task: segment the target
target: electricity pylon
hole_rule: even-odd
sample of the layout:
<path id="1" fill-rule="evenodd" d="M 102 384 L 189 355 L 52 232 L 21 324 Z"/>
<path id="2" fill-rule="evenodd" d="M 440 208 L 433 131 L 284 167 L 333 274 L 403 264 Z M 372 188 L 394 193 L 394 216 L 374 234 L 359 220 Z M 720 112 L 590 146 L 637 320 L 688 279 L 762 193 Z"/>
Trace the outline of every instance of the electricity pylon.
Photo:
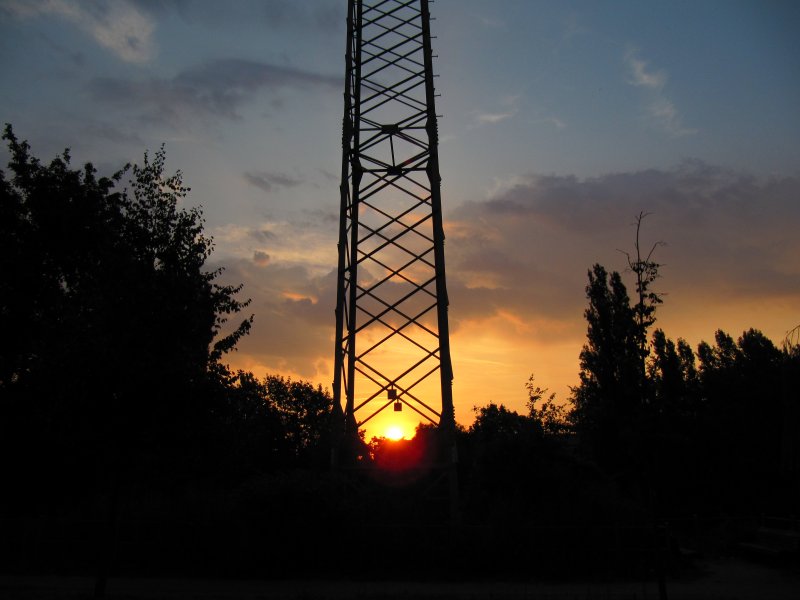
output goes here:
<path id="1" fill-rule="evenodd" d="M 344 99 L 335 348 L 334 407 L 338 412 L 334 435 L 346 443 L 357 443 L 359 428 L 383 411 L 408 409 L 452 435 L 454 427 L 451 368 L 438 153 L 438 137 L 428 0 L 348 0 L 346 70 Z"/>

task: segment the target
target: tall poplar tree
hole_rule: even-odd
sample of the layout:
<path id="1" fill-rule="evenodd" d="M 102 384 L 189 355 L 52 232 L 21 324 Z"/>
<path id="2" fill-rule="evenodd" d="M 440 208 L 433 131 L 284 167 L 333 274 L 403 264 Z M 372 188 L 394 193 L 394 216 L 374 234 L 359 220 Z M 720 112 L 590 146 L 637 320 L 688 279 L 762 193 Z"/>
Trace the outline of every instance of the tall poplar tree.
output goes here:
<path id="1" fill-rule="evenodd" d="M 586 293 L 589 305 L 584 314 L 587 321 L 587 340 L 580 354 L 580 384 L 572 389 L 575 408 L 574 417 L 578 431 L 590 445 L 601 462 L 617 461 L 632 433 L 633 422 L 641 403 L 642 391 L 640 340 L 641 332 L 625 286 L 618 272 L 608 273 L 602 265 L 595 264 L 589 272 Z"/>

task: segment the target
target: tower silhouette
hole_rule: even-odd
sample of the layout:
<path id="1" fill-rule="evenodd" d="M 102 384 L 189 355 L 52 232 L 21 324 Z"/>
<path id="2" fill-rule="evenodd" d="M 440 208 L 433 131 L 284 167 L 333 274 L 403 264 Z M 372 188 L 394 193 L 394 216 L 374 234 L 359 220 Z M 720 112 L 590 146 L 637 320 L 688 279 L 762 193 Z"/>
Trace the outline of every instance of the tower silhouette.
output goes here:
<path id="1" fill-rule="evenodd" d="M 452 434 L 454 418 L 440 187 L 437 126 L 428 0 L 349 0 L 348 5 L 338 256 L 334 382 L 335 438 L 357 444 L 359 428 L 387 409 L 416 411 L 418 417 Z"/>

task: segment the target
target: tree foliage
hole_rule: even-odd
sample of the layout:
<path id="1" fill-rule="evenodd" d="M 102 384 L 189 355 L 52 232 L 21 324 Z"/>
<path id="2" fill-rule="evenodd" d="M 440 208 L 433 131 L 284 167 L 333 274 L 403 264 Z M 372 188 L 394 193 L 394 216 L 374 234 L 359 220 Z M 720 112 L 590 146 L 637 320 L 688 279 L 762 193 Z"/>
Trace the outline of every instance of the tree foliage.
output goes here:
<path id="1" fill-rule="evenodd" d="M 535 378 L 532 373 L 525 385 L 528 395 L 527 407 L 529 417 L 537 423 L 545 436 L 556 437 L 571 433 L 572 426 L 566 405 L 556 403 L 556 393 L 550 393 L 548 388 L 542 388 L 535 382 Z"/>
<path id="2" fill-rule="evenodd" d="M 218 399 L 213 403 L 218 438 L 225 441 L 221 452 L 230 454 L 234 469 L 243 476 L 283 469 L 319 467 L 326 466 L 330 460 L 329 421 L 333 399 L 326 390 L 307 382 L 275 375 L 267 375 L 261 380 L 250 372 L 239 371 L 234 374 L 225 370 L 220 376 L 221 385 L 218 391 Z"/>
<path id="3" fill-rule="evenodd" d="M 595 264 L 588 277 L 587 340 L 580 354 L 580 384 L 573 389 L 573 419 L 585 450 L 608 472 L 640 487 L 640 494 L 656 507 L 670 505 L 674 511 L 689 505 L 710 507 L 762 506 L 777 499 L 780 464 L 793 464 L 796 448 L 789 443 L 798 430 L 796 403 L 786 399 L 787 377 L 793 360 L 790 352 L 780 350 L 759 330 L 749 329 L 736 340 L 723 331 L 717 331 L 713 345 L 701 341 L 696 354 L 684 339 L 672 340 L 659 328 L 649 335 L 648 328 L 655 323 L 654 311 L 661 298 L 648 287 L 657 277 L 659 265 L 651 260 L 652 251 L 642 259 L 637 239 L 636 259 L 629 258 L 629 266 L 636 275 L 637 305 L 632 307 L 620 275 Z M 531 396 L 540 399 L 544 391 L 532 385 Z M 787 418 L 793 425 L 781 424 Z"/>
<path id="4" fill-rule="evenodd" d="M 639 352 L 643 371 L 645 361 L 648 355 L 648 330 L 656 321 L 655 313 L 658 305 L 663 303 L 662 294 L 653 290 L 652 285 L 660 276 L 659 271 L 662 265 L 654 261 L 653 256 L 658 247 L 665 244 L 661 241 L 654 243 L 645 256 L 643 253 L 640 240 L 642 222 L 650 213 L 640 212 L 635 219 L 636 231 L 634 245 L 634 254 L 624 251 L 629 269 L 635 276 L 635 289 L 637 298 L 633 308 L 634 316 L 637 327 Z"/>
<path id="5" fill-rule="evenodd" d="M 266 399 L 275 409 L 280 417 L 282 434 L 292 456 L 292 462 L 318 466 L 326 464 L 329 459 L 329 425 L 332 406 L 332 399 L 329 393 L 320 387 L 307 382 L 272 375 L 266 377 L 264 384 L 266 388 Z"/>
<path id="6" fill-rule="evenodd" d="M 641 377 L 639 338 L 641 333 L 624 284 L 618 272 L 608 273 L 603 266 L 597 264 L 589 271 L 586 292 L 589 305 L 585 312 L 587 323 L 587 341 L 580 354 L 580 384 L 572 389 L 573 419 L 583 438 L 604 463 L 621 461 L 620 453 L 628 452 L 631 437 L 634 433 L 634 421 L 642 402 L 644 383 Z"/>
<path id="7" fill-rule="evenodd" d="M 0 349 L 0 388 L 3 394 L 3 422 L 17 425 L 3 437 L 25 447 L 32 443 L 36 458 L 57 476 L 63 472 L 92 479 L 90 464 L 112 470 L 120 463 L 154 454 L 157 448 L 184 448 L 189 442 L 193 422 L 199 417 L 215 363 L 249 331 L 252 317 L 243 320 L 225 335 L 221 331 L 227 317 L 244 309 L 249 302 L 236 299 L 240 286 L 224 286 L 214 282 L 219 273 L 204 268 L 214 245 L 204 233 L 200 209 L 180 207 L 189 190 L 183 184 L 180 172 L 167 177 L 163 147 L 151 159 L 146 153 L 142 166 L 126 167 L 109 178 L 99 178 L 91 163 L 73 171 L 68 150 L 46 165 L 31 155 L 28 143 L 17 139 L 9 125 L 3 136 L 10 150 L 9 179 L 0 174 L 0 238 L 3 242 L 0 300 L 0 327 L 6 334 Z"/>
<path id="8" fill-rule="evenodd" d="M 754 482 L 761 480 L 768 473 L 777 473 L 781 463 L 782 423 L 786 408 L 782 401 L 782 372 L 789 359 L 760 330 L 748 329 L 736 340 L 721 330 L 716 332 L 714 346 L 703 342 L 698 349 L 699 363 L 699 385 L 697 402 L 702 406 L 701 416 L 710 454 L 717 457 L 721 463 L 716 475 Z M 753 491 L 739 490 L 740 494 L 749 494 Z"/>
<path id="9" fill-rule="evenodd" d="M 470 429 L 471 433 L 486 442 L 503 441 L 525 439 L 541 434 L 540 428 L 529 417 L 510 410 L 501 404 L 490 403 L 485 406 L 473 408 L 476 418 Z"/>

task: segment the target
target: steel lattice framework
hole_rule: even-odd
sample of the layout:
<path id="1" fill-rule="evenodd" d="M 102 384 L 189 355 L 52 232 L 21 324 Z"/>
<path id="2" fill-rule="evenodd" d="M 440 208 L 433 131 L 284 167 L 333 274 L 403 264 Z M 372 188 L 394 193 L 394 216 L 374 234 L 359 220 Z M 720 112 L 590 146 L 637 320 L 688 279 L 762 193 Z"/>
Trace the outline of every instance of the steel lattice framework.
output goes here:
<path id="1" fill-rule="evenodd" d="M 341 408 L 344 399 L 344 426 L 347 437 L 357 436 L 358 428 L 388 407 L 413 409 L 423 418 L 448 430 L 454 425 L 443 233 L 438 156 L 438 137 L 428 0 L 348 0 L 346 76 L 345 80 L 336 327 L 334 391 L 335 406 Z M 434 385 L 436 399 L 431 401 L 430 382 L 438 376 L 440 385 Z"/>

